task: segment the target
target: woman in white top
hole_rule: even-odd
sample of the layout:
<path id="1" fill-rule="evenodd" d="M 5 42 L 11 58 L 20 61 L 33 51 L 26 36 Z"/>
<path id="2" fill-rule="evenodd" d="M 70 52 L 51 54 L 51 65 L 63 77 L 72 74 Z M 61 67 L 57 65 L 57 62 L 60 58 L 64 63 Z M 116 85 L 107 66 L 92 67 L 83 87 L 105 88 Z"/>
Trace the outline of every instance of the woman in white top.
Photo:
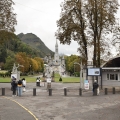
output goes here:
<path id="1" fill-rule="evenodd" d="M 26 91 L 25 86 L 26 88 L 26 81 L 24 77 L 22 80 L 22 84 L 24 88 L 23 89 L 24 93 Z"/>

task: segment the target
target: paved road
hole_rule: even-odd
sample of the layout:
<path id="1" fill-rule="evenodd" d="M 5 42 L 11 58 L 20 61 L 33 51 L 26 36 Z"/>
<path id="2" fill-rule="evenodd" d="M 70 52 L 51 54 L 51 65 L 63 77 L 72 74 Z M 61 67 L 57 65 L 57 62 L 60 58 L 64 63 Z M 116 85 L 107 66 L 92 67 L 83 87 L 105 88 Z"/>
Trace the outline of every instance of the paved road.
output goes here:
<path id="1" fill-rule="evenodd" d="M 6 97 L 9 99 L 3 98 L 1 95 L 0 98 L 1 102 L 2 100 L 2 104 L 0 101 L 0 112 L 1 117 L 5 117 L 6 114 L 10 115 L 12 111 L 13 110 L 9 111 L 11 102 L 15 104 L 13 112 L 16 114 L 18 108 L 21 107 L 20 110 L 20 114 L 22 114 L 22 109 L 25 114 L 23 114 L 24 117 L 29 116 L 27 117 L 32 117 L 34 118 L 30 118 L 32 119 L 38 118 L 38 120 L 95 120 L 120 120 L 120 113 L 119 115 L 120 107 L 120 93 L 112 94 L 113 93 L 108 93 L 108 95 L 104 95 L 103 91 L 99 96 L 94 96 L 92 95 L 92 91 L 85 91 L 83 92 L 83 96 L 79 96 L 79 84 L 77 83 L 66 84 L 60 83 L 52 83 L 52 89 L 53 87 L 52 96 L 49 96 L 49 95 L 46 89 L 46 85 L 41 87 L 36 87 L 36 83 L 31 83 L 27 84 L 26 90 L 27 91 L 22 94 L 22 97 L 13 97 L 11 96 L 10 85 L 8 84 L 4 84 L 0 83 L 0 87 L 5 87 L 6 89 Z M 16 103 L 16 102 L 21 103 L 19 104 L 23 106 L 33 114 L 36 117 L 34 117 L 31 114 L 23 108 Z M 67 93 L 67 96 L 64 96 L 64 93 L 63 88 L 66 87 L 69 89 Z M 33 88 L 36 88 L 36 96 L 33 96 Z M 12 119 L 9 119 L 10 120 L 17 120 L 11 116 Z M 8 109 L 7 113 L 3 112 L 7 109 Z M 2 112 L 1 105 L 4 109 Z M 8 119 L 4 119 L 2 118 L 1 120 L 8 120 Z M 31 120 L 29 118 L 24 119 L 26 120 L 28 119 Z M 15 101 L 8 100 L 11 99 Z"/>

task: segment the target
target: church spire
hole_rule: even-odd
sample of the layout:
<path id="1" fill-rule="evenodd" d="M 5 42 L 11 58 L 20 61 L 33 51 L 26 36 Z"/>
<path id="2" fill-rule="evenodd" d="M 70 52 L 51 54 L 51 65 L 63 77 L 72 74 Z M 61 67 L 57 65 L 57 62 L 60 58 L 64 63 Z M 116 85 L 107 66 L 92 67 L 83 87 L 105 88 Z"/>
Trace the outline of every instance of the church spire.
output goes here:
<path id="1" fill-rule="evenodd" d="M 58 53 L 58 44 L 56 39 L 55 51 L 55 53 Z"/>

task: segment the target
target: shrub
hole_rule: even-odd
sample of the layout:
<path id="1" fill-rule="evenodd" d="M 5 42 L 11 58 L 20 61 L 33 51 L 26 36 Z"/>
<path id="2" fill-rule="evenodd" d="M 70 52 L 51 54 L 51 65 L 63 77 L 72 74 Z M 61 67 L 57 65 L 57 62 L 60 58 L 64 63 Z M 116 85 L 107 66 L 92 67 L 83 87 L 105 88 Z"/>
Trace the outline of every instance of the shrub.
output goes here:
<path id="1" fill-rule="evenodd" d="M 61 76 L 59 80 L 61 83 L 62 79 Z"/>

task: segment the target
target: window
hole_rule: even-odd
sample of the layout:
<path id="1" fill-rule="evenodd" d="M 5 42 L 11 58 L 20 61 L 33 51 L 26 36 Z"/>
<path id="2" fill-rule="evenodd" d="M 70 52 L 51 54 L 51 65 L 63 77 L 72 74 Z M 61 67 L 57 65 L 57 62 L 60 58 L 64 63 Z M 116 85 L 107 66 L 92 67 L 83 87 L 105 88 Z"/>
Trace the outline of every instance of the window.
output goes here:
<path id="1" fill-rule="evenodd" d="M 115 80 L 118 80 L 118 74 L 115 74 Z"/>
<path id="2" fill-rule="evenodd" d="M 118 74 L 107 74 L 107 80 L 118 80 Z"/>
<path id="3" fill-rule="evenodd" d="M 114 74 L 110 74 L 110 80 L 114 80 Z"/>
<path id="4" fill-rule="evenodd" d="M 107 80 L 109 80 L 109 74 L 107 74 Z"/>

